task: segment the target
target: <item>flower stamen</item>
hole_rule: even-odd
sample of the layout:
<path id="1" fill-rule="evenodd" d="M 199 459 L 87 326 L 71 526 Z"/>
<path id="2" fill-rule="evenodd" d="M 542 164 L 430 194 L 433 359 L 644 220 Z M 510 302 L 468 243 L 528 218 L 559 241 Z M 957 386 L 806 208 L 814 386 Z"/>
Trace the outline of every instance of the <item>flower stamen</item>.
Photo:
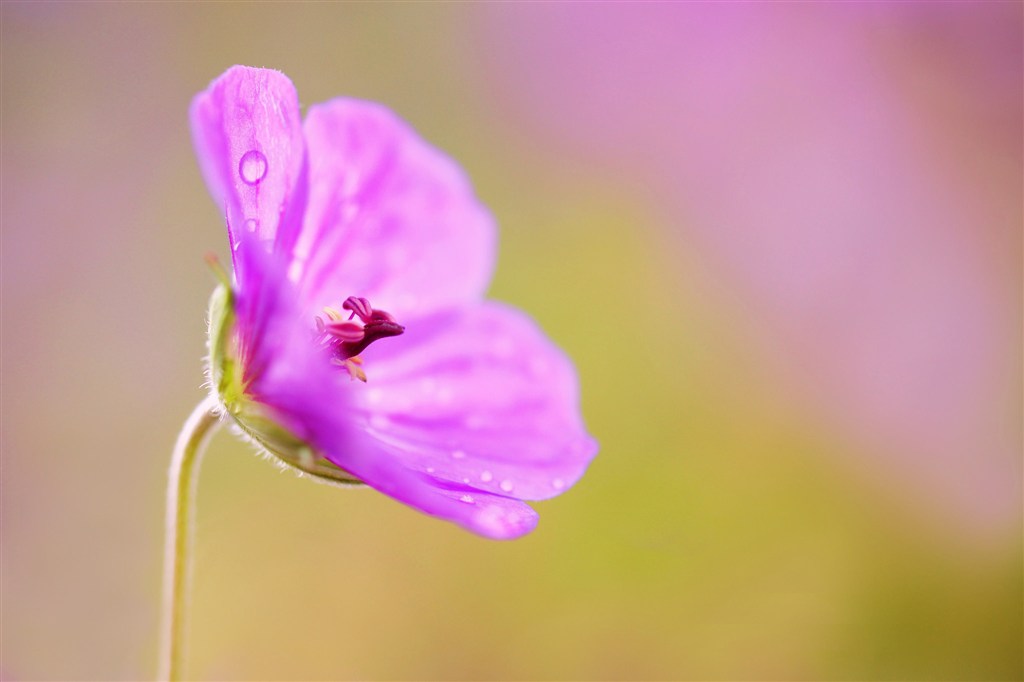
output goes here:
<path id="1" fill-rule="evenodd" d="M 322 308 L 327 320 L 319 316 L 314 317 L 316 331 L 315 343 L 332 355 L 332 362 L 345 368 L 353 379 L 367 380 L 359 354 L 372 343 L 380 339 L 403 334 L 405 327 L 397 323 L 393 316 L 385 311 L 373 308 L 366 298 L 351 296 L 344 301 L 342 308 L 350 313 L 347 319 L 336 309 L 329 307 Z"/>
<path id="2" fill-rule="evenodd" d="M 368 382 L 365 371 L 361 368 L 363 359 L 356 357 L 343 360 L 336 359 L 332 359 L 332 363 L 344 368 L 349 374 L 352 380 L 358 380 L 364 383 Z"/>

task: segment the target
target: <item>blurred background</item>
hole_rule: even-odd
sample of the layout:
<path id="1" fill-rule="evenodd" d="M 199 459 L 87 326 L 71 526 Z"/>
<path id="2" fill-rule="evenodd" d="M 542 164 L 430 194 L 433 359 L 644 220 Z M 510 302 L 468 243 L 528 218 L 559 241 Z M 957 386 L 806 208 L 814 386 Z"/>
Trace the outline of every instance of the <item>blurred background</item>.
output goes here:
<path id="1" fill-rule="evenodd" d="M 1018 3 L 659 4 L 2 3 L 2 676 L 6 680 L 136 680 L 155 675 L 166 466 L 177 430 L 200 398 L 207 297 L 215 284 L 201 257 L 210 249 L 226 256 L 224 228 L 193 159 L 187 115 L 190 98 L 233 63 L 278 68 L 293 78 L 304 106 L 344 94 L 385 102 L 465 168 L 501 226 L 501 250 L 491 295 L 526 309 L 578 363 L 584 414 L 603 449 L 578 487 L 538 506 L 542 524 L 523 540 L 497 544 L 419 515 L 371 491 L 342 492 L 280 473 L 224 432 L 215 438 L 201 478 L 188 676 L 203 680 L 440 679 L 1018 679 L 1022 678 L 1022 5 Z"/>

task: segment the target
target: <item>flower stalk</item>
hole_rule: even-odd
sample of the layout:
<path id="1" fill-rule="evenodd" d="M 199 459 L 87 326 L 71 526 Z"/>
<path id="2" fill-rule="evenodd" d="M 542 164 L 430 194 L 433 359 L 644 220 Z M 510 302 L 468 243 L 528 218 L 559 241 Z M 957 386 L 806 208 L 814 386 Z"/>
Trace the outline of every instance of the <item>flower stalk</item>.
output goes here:
<path id="1" fill-rule="evenodd" d="M 218 402 L 214 396 L 209 396 L 196 407 L 185 423 L 176 442 L 171 462 L 167 492 L 161 635 L 158 679 L 171 681 L 181 679 L 185 636 L 186 608 L 191 576 L 190 553 L 193 537 L 195 510 L 195 498 L 201 460 L 208 442 L 221 420 Z"/>

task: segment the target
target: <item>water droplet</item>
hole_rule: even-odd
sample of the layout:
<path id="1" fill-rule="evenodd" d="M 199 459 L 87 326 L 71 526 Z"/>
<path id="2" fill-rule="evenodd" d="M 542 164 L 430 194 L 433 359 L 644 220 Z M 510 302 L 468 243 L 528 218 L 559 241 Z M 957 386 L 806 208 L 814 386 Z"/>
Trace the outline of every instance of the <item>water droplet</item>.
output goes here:
<path id="1" fill-rule="evenodd" d="M 466 457 L 466 453 L 462 450 L 456 449 L 451 454 L 452 459 L 462 459 Z"/>
<path id="2" fill-rule="evenodd" d="M 484 470 L 480 475 L 480 479 L 484 482 L 490 482 L 493 478 L 492 472 Z"/>
<path id="3" fill-rule="evenodd" d="M 474 503 L 474 499 L 471 495 L 465 494 L 467 495 L 463 495 L 459 498 L 461 502 L 467 503 L 471 504 Z"/>
<path id="4" fill-rule="evenodd" d="M 239 173 L 243 181 L 250 185 L 255 185 L 261 182 L 267 174 L 268 166 L 267 160 L 263 153 L 255 149 L 247 152 L 242 156 L 239 162 Z"/>
<path id="5" fill-rule="evenodd" d="M 255 233 L 257 229 L 259 224 L 258 219 L 250 218 L 245 220 L 244 226 L 247 232 L 251 233 Z"/>
<path id="6" fill-rule="evenodd" d="M 502 491 L 506 492 L 510 492 L 514 489 L 514 484 L 510 479 L 506 479 L 501 482 L 499 486 Z"/>
<path id="7" fill-rule="evenodd" d="M 551 483 L 552 487 L 557 490 L 561 490 L 565 487 L 565 483 L 563 479 L 559 478 L 554 478 Z"/>
<path id="8" fill-rule="evenodd" d="M 433 467 L 427 467 L 426 470 L 426 472 L 432 474 L 435 472 L 435 468 Z"/>
<path id="9" fill-rule="evenodd" d="M 468 477 L 464 477 L 461 481 L 465 484 L 469 484 L 470 483 L 470 479 Z"/>

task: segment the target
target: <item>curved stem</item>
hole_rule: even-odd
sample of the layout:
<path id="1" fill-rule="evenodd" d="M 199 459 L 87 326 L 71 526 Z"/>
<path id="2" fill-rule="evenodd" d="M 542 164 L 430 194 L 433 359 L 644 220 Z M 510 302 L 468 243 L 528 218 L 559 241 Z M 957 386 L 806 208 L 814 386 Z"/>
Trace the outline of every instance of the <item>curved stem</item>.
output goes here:
<path id="1" fill-rule="evenodd" d="M 186 607 L 190 578 L 189 552 L 191 547 L 194 521 L 195 498 L 200 464 L 207 443 L 220 421 L 219 404 L 213 396 L 209 396 L 197 406 L 187 420 L 176 442 L 170 467 L 166 505 L 166 524 L 160 653 L 158 680 L 178 680 L 182 672 Z"/>

